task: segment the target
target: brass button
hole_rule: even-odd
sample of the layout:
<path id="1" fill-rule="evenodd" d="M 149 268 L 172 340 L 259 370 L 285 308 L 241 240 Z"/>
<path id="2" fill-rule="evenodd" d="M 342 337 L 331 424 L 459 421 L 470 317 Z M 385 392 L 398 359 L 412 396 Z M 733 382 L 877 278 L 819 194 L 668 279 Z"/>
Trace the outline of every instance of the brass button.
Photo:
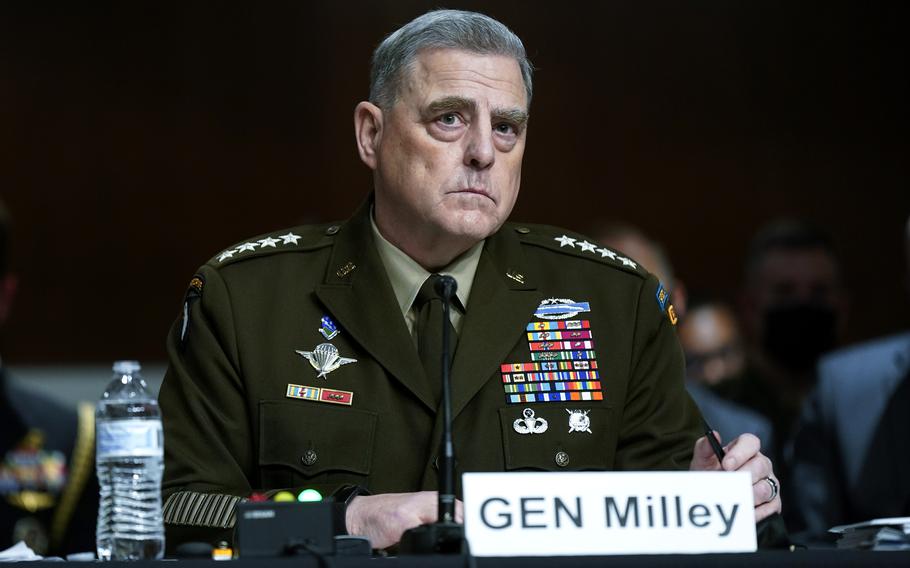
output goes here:
<path id="1" fill-rule="evenodd" d="M 570 459 L 568 454 L 563 451 L 558 451 L 555 456 L 555 462 L 557 466 L 562 467 L 566 467 L 569 463 Z"/>
<path id="2" fill-rule="evenodd" d="M 315 450 L 310 449 L 306 451 L 304 455 L 301 459 L 302 463 L 308 466 L 314 465 L 318 460 L 318 456 Z"/>
<path id="3" fill-rule="evenodd" d="M 340 226 L 336 225 L 332 225 L 326 229 L 325 234 L 330 236 L 335 234 L 339 231 L 340 227 Z"/>
<path id="4" fill-rule="evenodd" d="M 530 233 L 530 229 L 526 227 L 522 226 L 515 228 L 515 231 L 520 234 L 526 234 Z"/>

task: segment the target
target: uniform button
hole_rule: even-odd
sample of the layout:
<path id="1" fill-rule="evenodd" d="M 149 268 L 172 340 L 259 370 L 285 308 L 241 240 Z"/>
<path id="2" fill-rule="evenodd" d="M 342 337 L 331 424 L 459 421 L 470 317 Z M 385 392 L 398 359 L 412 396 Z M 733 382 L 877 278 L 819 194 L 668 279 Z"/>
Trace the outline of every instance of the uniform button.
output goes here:
<path id="1" fill-rule="evenodd" d="M 566 467 L 569 463 L 570 459 L 568 454 L 563 451 L 558 451 L 555 456 L 555 462 L 557 466 L 562 467 Z"/>
<path id="2" fill-rule="evenodd" d="M 336 225 L 332 225 L 326 229 L 325 234 L 330 236 L 335 234 L 339 231 L 340 227 L 340 226 Z"/>
<path id="3" fill-rule="evenodd" d="M 515 228 L 515 231 L 520 234 L 526 234 L 530 233 L 530 229 L 526 227 L 521 226 Z"/>
<path id="4" fill-rule="evenodd" d="M 304 455 L 301 458 L 302 463 L 308 466 L 314 465 L 318 460 L 318 456 L 316 451 L 311 449 L 306 451 Z"/>

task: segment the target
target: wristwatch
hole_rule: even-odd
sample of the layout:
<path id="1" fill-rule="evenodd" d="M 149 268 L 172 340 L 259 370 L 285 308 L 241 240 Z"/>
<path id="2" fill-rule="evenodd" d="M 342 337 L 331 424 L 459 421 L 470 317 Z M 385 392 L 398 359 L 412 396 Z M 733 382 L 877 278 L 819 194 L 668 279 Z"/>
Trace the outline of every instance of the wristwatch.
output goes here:
<path id="1" fill-rule="evenodd" d="M 335 535 L 348 535 L 346 524 L 346 510 L 351 501 L 358 496 L 368 496 L 372 494 L 360 485 L 343 485 L 331 494 L 333 500 L 334 526 L 334 531 Z"/>

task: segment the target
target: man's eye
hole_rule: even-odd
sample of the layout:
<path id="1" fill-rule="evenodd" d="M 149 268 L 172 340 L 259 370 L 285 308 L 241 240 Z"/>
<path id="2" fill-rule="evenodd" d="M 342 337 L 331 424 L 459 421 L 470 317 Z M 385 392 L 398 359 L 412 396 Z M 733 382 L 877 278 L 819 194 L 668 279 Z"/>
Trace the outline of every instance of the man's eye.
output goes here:
<path id="1" fill-rule="evenodd" d="M 512 124 L 506 123 L 500 123 L 495 126 L 496 131 L 501 134 L 512 135 L 517 133 L 517 129 Z"/>
<path id="2" fill-rule="evenodd" d="M 448 113 L 440 116 L 438 121 L 444 125 L 448 126 L 452 126 L 456 125 L 459 121 L 457 114 L 453 113 Z"/>

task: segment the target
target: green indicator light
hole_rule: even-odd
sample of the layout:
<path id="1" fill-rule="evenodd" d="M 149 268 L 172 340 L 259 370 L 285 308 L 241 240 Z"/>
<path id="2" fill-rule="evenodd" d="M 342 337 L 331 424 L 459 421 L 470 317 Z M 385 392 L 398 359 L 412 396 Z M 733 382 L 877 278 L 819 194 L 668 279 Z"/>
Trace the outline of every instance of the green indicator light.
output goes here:
<path id="1" fill-rule="evenodd" d="M 306 489 L 301 491 L 297 498 L 298 502 L 317 502 L 322 501 L 322 496 L 320 492 L 314 489 Z"/>

